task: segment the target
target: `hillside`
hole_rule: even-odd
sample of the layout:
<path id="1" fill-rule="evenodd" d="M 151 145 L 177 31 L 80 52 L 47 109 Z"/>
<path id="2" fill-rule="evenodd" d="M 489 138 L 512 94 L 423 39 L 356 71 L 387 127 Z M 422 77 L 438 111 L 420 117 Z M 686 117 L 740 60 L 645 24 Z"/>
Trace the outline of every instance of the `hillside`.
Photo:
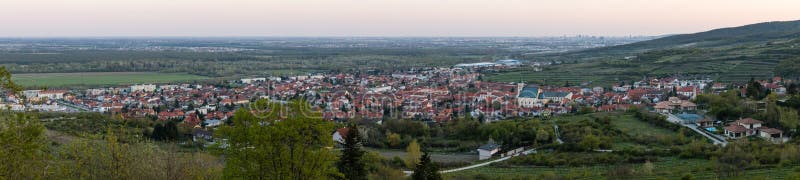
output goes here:
<path id="1" fill-rule="evenodd" d="M 783 21 L 767 22 L 741 26 L 737 27 L 722 28 L 698 33 L 673 35 L 651 40 L 622 45 L 582 50 L 567 53 L 564 55 L 606 53 L 604 54 L 623 53 L 621 54 L 643 52 L 649 50 L 658 50 L 674 48 L 688 48 L 692 47 L 703 48 L 710 48 L 771 42 L 778 40 L 793 39 L 800 38 L 800 20 L 795 21 Z"/>
<path id="2" fill-rule="evenodd" d="M 800 60 L 800 21 L 787 21 L 783 22 L 768 22 L 729 28 L 717 29 L 699 33 L 676 35 L 645 41 L 623 45 L 530 57 L 535 60 L 558 61 L 565 63 L 551 66 L 540 72 L 533 72 L 528 69 L 520 69 L 498 73 L 490 77 L 491 80 L 504 81 L 524 79 L 528 81 L 537 81 L 544 78 L 549 78 L 548 83 L 581 82 L 589 81 L 606 83 L 639 79 L 644 76 L 681 76 L 708 77 L 722 82 L 743 81 L 752 78 L 763 78 L 776 75 L 798 77 L 800 70 L 796 65 Z"/>

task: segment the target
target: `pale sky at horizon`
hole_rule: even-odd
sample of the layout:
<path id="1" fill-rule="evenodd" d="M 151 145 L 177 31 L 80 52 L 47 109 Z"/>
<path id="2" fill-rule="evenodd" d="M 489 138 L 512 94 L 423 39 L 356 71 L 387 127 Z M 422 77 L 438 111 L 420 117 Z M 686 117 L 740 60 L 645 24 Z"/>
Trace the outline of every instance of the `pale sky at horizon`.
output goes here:
<path id="1" fill-rule="evenodd" d="M 800 0 L 550 0 L 546 1 L 528 0 L 0 0 L 0 37 L 131 36 L 536 36 L 589 35 L 616 36 L 639 35 L 659 35 L 697 32 L 718 28 L 745 25 L 759 22 L 796 20 L 800 19 Z"/>

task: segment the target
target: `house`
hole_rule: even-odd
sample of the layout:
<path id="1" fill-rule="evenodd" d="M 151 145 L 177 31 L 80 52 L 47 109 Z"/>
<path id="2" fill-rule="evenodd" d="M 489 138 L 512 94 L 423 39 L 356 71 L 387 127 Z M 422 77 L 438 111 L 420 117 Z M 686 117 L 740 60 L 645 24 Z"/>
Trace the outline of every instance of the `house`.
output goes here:
<path id="1" fill-rule="evenodd" d="M 696 104 L 686 100 L 682 100 L 676 97 L 671 97 L 667 100 L 669 101 L 664 101 L 657 103 L 654 107 L 656 111 L 656 112 L 663 113 L 671 113 L 676 110 L 680 110 L 687 111 L 696 110 L 697 105 Z"/>
<path id="2" fill-rule="evenodd" d="M 203 130 L 196 130 L 191 134 L 193 135 L 192 137 L 193 141 L 197 142 L 198 141 L 202 139 L 202 140 L 209 141 L 213 141 L 213 133 L 209 131 Z"/>
<path id="3" fill-rule="evenodd" d="M 782 135 L 783 131 L 773 128 L 771 128 L 763 127 L 759 129 L 759 136 L 763 138 L 774 142 L 775 141 L 783 142 L 783 138 L 784 139 Z"/>
<path id="4" fill-rule="evenodd" d="M 489 143 L 481 146 L 477 149 L 479 154 L 479 160 L 483 160 L 491 158 L 493 154 L 499 152 L 500 148 L 499 146 L 493 143 Z"/>
<path id="5" fill-rule="evenodd" d="M 216 127 L 221 125 L 222 123 L 222 121 L 215 119 L 209 119 L 211 120 L 207 120 L 203 121 L 203 125 L 206 127 Z"/>
<path id="6" fill-rule="evenodd" d="M 684 87 L 678 88 L 676 93 L 679 95 L 683 95 L 682 96 L 694 98 L 699 91 L 696 87 L 688 86 Z"/>
<path id="7" fill-rule="evenodd" d="M 726 86 L 724 84 L 720 83 L 714 83 L 712 86 L 712 90 L 716 92 L 721 92 L 726 90 Z"/>
<path id="8" fill-rule="evenodd" d="M 714 121 L 709 118 L 705 118 L 698 120 L 694 123 L 699 127 L 704 127 L 702 128 L 709 127 L 710 127 L 714 125 L 713 122 Z"/>
<path id="9" fill-rule="evenodd" d="M 334 141 L 340 143 L 340 144 L 344 144 L 345 140 L 346 137 L 349 132 L 349 128 L 339 128 L 333 133 L 332 137 Z"/>
<path id="10" fill-rule="evenodd" d="M 750 118 L 741 119 L 736 121 L 725 127 L 725 135 L 731 138 L 737 138 L 749 136 L 756 135 L 758 130 L 761 126 L 763 122 L 761 121 Z"/>

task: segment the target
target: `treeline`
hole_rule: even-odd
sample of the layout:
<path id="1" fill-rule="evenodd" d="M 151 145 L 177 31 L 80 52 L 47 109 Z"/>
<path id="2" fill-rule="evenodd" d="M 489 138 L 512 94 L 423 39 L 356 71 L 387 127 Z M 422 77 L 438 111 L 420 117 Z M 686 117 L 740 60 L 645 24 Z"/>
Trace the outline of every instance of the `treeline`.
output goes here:
<path id="1" fill-rule="evenodd" d="M 215 77 L 241 75 L 259 75 L 270 74 L 269 70 L 282 71 L 291 69 L 305 71 L 346 71 L 360 69 L 381 69 L 390 71 L 408 69 L 412 67 L 447 66 L 459 63 L 486 61 L 493 61 L 497 53 L 505 54 L 505 51 L 495 50 L 481 50 L 451 49 L 444 51 L 421 50 L 412 48 L 406 49 L 382 49 L 378 48 L 362 49 L 345 49 L 335 52 L 322 48 L 312 48 L 301 51 L 295 48 L 276 50 L 262 50 L 238 52 L 221 52 L 217 53 L 207 52 L 154 51 L 78 50 L 59 51 L 51 52 L 0 52 L 0 65 L 6 66 L 11 73 L 57 73 L 80 72 L 184 72 L 192 74 Z"/>
<path id="2" fill-rule="evenodd" d="M 48 133 L 44 126 L 40 122 L 36 114 L 26 113 L 15 113 L 4 111 L 0 115 L 0 141 L 3 145 L 0 150 L 0 179 L 219 179 L 223 165 L 222 161 L 216 157 L 205 153 L 191 152 L 179 152 L 171 148 L 178 148 L 169 146 L 161 146 L 146 139 L 134 138 L 134 136 L 121 136 L 109 127 L 103 135 L 87 135 L 79 137 L 66 135 L 60 135 L 56 132 Z"/>
<path id="3" fill-rule="evenodd" d="M 394 119 L 386 120 L 380 125 L 375 125 L 372 123 L 362 123 L 361 128 L 365 135 L 366 146 L 378 148 L 400 148 L 405 147 L 413 140 L 417 140 L 426 147 L 436 151 L 461 152 L 466 152 L 473 151 L 478 147 L 486 143 L 490 140 L 506 148 L 511 148 L 551 143 L 554 138 L 552 126 L 547 125 L 537 119 L 523 119 L 494 122 L 486 124 L 481 123 L 476 119 L 467 118 L 463 119 L 457 119 L 447 122 L 439 124 L 429 124 L 421 121 L 400 119 L 402 120 Z"/>

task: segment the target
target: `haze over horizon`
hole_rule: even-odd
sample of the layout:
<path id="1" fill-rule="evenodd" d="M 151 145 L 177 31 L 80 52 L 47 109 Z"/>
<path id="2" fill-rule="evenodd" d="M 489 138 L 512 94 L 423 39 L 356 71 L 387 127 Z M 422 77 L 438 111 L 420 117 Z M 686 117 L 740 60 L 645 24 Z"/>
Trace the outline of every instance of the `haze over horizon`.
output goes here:
<path id="1" fill-rule="evenodd" d="M 658 1 L 634 0 L 598 0 L 594 1 L 578 0 L 549 1 L 503 0 L 499 1 L 479 0 L 412 0 L 400 1 L 378 0 L 373 1 L 353 0 L 297 0 L 287 1 L 229 0 L 225 1 L 205 0 L 121 0 L 117 1 L 93 0 L 54 1 L 49 0 L 7 0 L 0 3 L 0 37 L 74 37 L 123 36 L 556 36 L 591 35 L 602 36 L 657 35 L 689 33 L 762 22 L 796 20 L 800 18 L 800 0 L 777 0 L 766 2 L 743 0 L 706 0 L 698 2 L 690 0 Z"/>

